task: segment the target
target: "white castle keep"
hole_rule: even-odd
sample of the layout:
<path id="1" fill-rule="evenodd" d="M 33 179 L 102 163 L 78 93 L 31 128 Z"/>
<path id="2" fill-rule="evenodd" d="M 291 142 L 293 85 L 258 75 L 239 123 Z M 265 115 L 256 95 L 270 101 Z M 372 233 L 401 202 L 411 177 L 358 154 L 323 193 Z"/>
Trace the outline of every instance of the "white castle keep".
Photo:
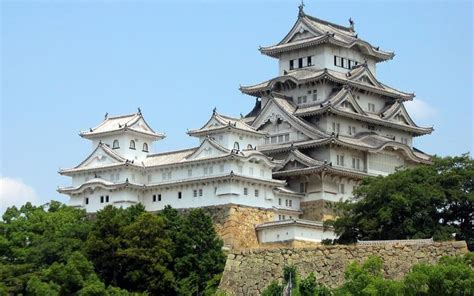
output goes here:
<path id="1" fill-rule="evenodd" d="M 187 131 L 189 135 L 198 138 L 199 146 L 188 149 L 155 154 L 148 150 L 155 141 L 163 139 L 164 135 L 155 131 L 148 125 L 140 111 L 134 114 L 106 118 L 96 127 L 81 133 L 81 137 L 91 140 L 94 150 L 86 159 L 74 168 L 60 170 L 60 174 L 72 177 L 72 185 L 57 190 L 70 196 L 70 205 L 94 213 L 108 205 L 126 207 L 140 203 L 149 211 L 158 211 L 169 205 L 175 208 L 193 208 L 232 204 L 273 210 L 274 220 L 255 226 L 261 243 L 292 240 L 320 241 L 335 236 L 332 232 L 323 230 L 322 221 L 333 216 L 331 210 L 326 207 L 326 203 L 350 198 L 354 187 L 366 176 L 387 175 L 398 169 L 430 162 L 430 156 L 411 146 L 413 137 L 430 134 L 433 129 L 417 126 L 406 111 L 404 102 L 413 99 L 414 94 L 399 91 L 376 80 L 376 63 L 392 59 L 395 54 L 382 50 L 359 38 L 351 19 L 349 28 L 306 15 L 301 5 L 297 20 L 287 35 L 277 45 L 260 48 L 262 54 L 279 59 L 279 76 L 258 84 L 239 88 L 245 94 L 256 97 L 255 107 L 246 117 L 236 118 L 222 115 L 214 110 L 210 119 L 199 129 Z"/>

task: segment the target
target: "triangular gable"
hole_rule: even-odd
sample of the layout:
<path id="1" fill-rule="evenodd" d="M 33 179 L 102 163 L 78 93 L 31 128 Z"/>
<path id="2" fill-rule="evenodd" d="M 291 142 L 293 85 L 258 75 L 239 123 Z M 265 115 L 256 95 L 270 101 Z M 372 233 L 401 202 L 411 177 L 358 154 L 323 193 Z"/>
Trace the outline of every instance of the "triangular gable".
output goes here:
<path id="1" fill-rule="evenodd" d="M 308 168 L 309 166 L 305 164 L 300 161 L 295 159 L 296 160 L 293 160 L 286 162 L 280 170 L 280 171 L 284 171 L 298 169 Z"/>
<path id="2" fill-rule="evenodd" d="M 366 115 L 365 111 L 363 110 L 353 96 L 351 92 L 346 89 L 343 89 L 339 94 L 335 96 L 336 100 L 334 103 L 337 108 L 343 111 L 348 111 L 356 113 L 362 115 Z"/>
<path id="3" fill-rule="evenodd" d="M 126 159 L 114 152 L 108 147 L 101 143 L 96 148 L 88 157 L 77 166 L 76 165 L 75 169 L 80 168 L 88 168 L 99 167 L 107 165 L 117 164 L 126 162 Z"/>
<path id="4" fill-rule="evenodd" d="M 325 32 L 319 32 L 304 20 L 304 18 L 298 17 L 297 21 L 295 23 L 288 33 L 287 34 L 278 44 L 279 45 L 285 44 L 294 41 L 308 38 L 315 37 L 322 35 Z"/>
<path id="5" fill-rule="evenodd" d="M 415 127 L 417 127 L 417 126 L 408 113 L 403 103 L 398 102 L 398 107 L 394 108 L 392 112 L 385 117 L 385 119 L 389 120 L 395 123 L 403 124 Z"/>
<path id="6" fill-rule="evenodd" d="M 140 116 L 136 121 L 132 123 L 129 127 L 137 131 L 143 131 L 149 133 L 154 133 L 153 129 L 150 127 L 144 119 L 144 118 Z"/>
<path id="7" fill-rule="evenodd" d="M 306 123 L 292 114 L 296 110 L 290 104 L 289 102 L 285 103 L 287 105 L 283 106 L 282 104 L 278 103 L 276 98 L 270 98 L 260 113 L 255 119 L 251 125 L 258 130 L 259 129 L 270 121 L 273 122 L 279 119 L 288 123 L 306 136 L 311 139 L 317 139 L 321 137 L 327 136 L 327 135 Z"/>
<path id="8" fill-rule="evenodd" d="M 381 84 L 375 77 L 371 72 L 366 65 L 363 65 L 359 67 L 350 72 L 349 80 L 365 84 L 367 84 L 374 87 L 383 88 Z"/>
<path id="9" fill-rule="evenodd" d="M 322 165 L 323 163 L 304 154 L 298 150 L 292 150 L 283 162 L 280 171 L 287 170 L 292 170 L 296 169 L 312 167 Z"/>
<path id="10" fill-rule="evenodd" d="M 212 140 L 208 138 L 206 138 L 196 150 L 192 154 L 187 157 L 186 156 L 186 160 L 190 160 L 204 158 L 211 158 L 216 157 L 223 156 L 230 153 L 230 151 L 224 147 L 216 143 Z"/>

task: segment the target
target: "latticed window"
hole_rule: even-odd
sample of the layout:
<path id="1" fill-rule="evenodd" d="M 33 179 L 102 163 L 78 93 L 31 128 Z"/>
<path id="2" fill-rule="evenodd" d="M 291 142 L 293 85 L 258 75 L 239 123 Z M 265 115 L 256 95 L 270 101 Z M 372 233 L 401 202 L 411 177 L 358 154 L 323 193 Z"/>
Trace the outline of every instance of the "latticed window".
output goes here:
<path id="1" fill-rule="evenodd" d="M 131 140 L 130 143 L 130 147 L 128 148 L 135 150 L 136 149 L 135 145 L 135 141 L 133 140 Z"/>
<path id="2" fill-rule="evenodd" d="M 143 150 L 142 148 L 143 152 L 148 152 L 148 144 L 146 143 L 143 144 Z"/>
<path id="3" fill-rule="evenodd" d="M 113 143 L 113 144 L 112 148 L 115 149 L 119 149 L 120 148 L 119 145 L 119 141 L 118 140 L 114 140 Z"/>

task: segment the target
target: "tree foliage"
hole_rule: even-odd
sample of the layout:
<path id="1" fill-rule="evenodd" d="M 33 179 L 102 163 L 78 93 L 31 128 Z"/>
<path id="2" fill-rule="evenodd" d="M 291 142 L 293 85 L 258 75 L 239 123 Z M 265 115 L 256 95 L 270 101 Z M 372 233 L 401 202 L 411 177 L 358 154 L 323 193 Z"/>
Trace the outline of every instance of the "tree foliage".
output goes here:
<path id="1" fill-rule="evenodd" d="M 374 240 L 420 238 L 428 238 L 432 237 L 438 240 L 448 240 L 454 234 L 456 239 L 466 240 L 471 247 L 474 241 L 474 231 L 472 225 L 474 217 L 474 161 L 468 154 L 457 157 L 435 158 L 433 165 L 426 165 L 399 171 L 387 176 L 371 177 L 364 179 L 360 185 L 354 192 L 354 199 L 336 204 L 339 217 L 336 221 L 332 221 L 326 224 L 333 225 L 341 243 L 350 243 L 359 240 Z"/>
<path id="2" fill-rule="evenodd" d="M 210 217 L 201 210 L 193 210 L 184 215 L 169 207 L 159 214 L 146 213 L 142 204 L 125 209 L 109 206 L 98 212 L 94 219 L 89 219 L 84 211 L 66 206 L 53 201 L 50 205 L 37 207 L 27 204 L 19 209 L 12 207 L 6 211 L 0 224 L 0 291 L 0 295 L 120 295 L 140 294 L 159 295 L 213 295 L 218 284 L 226 260 L 222 250 L 222 241 L 217 237 Z"/>
<path id="3" fill-rule="evenodd" d="M 362 263 L 352 262 L 346 267 L 344 282 L 339 288 L 330 289 L 318 283 L 313 273 L 301 280 L 297 280 L 291 293 L 292 296 L 379 296 L 426 296 L 451 296 L 474 295 L 474 253 L 469 253 L 463 256 L 443 257 L 436 265 L 419 264 L 412 267 L 411 271 L 407 273 L 403 279 L 399 280 L 386 279 L 383 275 L 383 261 L 378 257 L 370 257 Z M 288 281 L 284 276 L 282 284 L 275 280 L 261 293 L 265 296 L 282 296 Z M 297 279 L 297 270 L 294 271 Z"/>

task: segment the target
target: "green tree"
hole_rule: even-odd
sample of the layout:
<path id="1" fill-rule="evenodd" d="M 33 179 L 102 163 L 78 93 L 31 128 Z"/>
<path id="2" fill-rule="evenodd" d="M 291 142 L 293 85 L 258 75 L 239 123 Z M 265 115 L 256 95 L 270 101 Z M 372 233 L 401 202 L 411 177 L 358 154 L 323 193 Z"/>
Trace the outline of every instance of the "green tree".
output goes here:
<path id="1" fill-rule="evenodd" d="M 404 277 L 404 291 L 405 295 L 430 295 L 434 296 L 465 295 L 474 295 L 474 253 L 469 253 L 462 257 L 443 257 L 437 265 L 421 264 L 414 266 L 411 271 Z"/>
<path id="2" fill-rule="evenodd" d="M 116 252 L 123 264 L 124 273 L 120 286 L 124 287 L 131 291 L 146 291 L 153 295 L 171 295 L 175 290 L 175 282 L 173 272 L 168 268 L 172 267 L 172 257 L 168 250 L 172 247 L 172 242 L 170 238 L 165 235 L 165 225 L 166 221 L 163 217 L 149 213 L 142 213 L 134 222 L 123 229 L 123 246 Z"/>
<path id="3" fill-rule="evenodd" d="M 269 286 L 263 291 L 262 290 L 261 296 L 278 296 L 283 294 L 283 286 L 280 284 L 275 280 L 273 280 Z"/>
<path id="4" fill-rule="evenodd" d="M 468 154 L 458 157 L 434 158 L 434 165 L 425 165 L 410 169 L 399 171 L 385 177 L 371 177 L 364 179 L 360 185 L 354 192 L 354 199 L 336 204 L 339 219 L 326 223 L 334 226 L 336 232 L 339 236 L 339 243 L 349 243 L 358 240 L 371 240 L 421 238 L 434 238 L 440 240 L 451 239 L 453 232 L 458 239 L 464 239 L 472 246 L 474 234 L 472 224 L 474 217 L 474 195 L 472 190 L 474 185 L 474 161 Z"/>
<path id="5" fill-rule="evenodd" d="M 301 296 L 331 296 L 332 294 L 331 290 L 323 285 L 319 284 L 317 281 L 315 276 L 313 272 L 311 272 L 306 278 L 302 279 L 299 285 L 299 292 Z"/>
<path id="6" fill-rule="evenodd" d="M 28 281 L 39 274 L 42 269 L 47 268 L 54 263 L 65 263 L 74 252 L 81 250 L 90 228 L 91 223 L 87 218 L 85 211 L 69 207 L 53 201 L 45 206 L 32 206 L 29 202 L 19 209 L 15 207 L 8 208 L 0 221 L 0 254 L 0 282 L 2 282 L 7 293 L 16 294 L 25 294 Z M 44 289 L 45 285 L 38 285 L 37 289 Z"/>
<path id="7" fill-rule="evenodd" d="M 175 262 L 174 269 L 175 274 L 178 281 L 180 295 L 202 295 L 206 289 L 210 290 L 209 282 L 217 283 L 213 278 L 222 272 L 225 264 L 225 256 L 222 251 L 223 242 L 216 234 L 211 218 L 201 209 L 193 209 L 181 219 L 179 226 L 175 225 L 177 232 L 174 243 L 175 248 L 174 257 Z"/>
<path id="8" fill-rule="evenodd" d="M 118 250 L 122 248 L 124 244 L 123 229 L 135 221 L 140 214 L 145 213 L 143 205 L 139 205 L 125 209 L 108 206 L 98 212 L 86 242 L 84 248 L 88 257 L 93 263 L 96 271 L 101 279 L 108 285 L 119 286 L 120 282 L 123 278 L 124 270 L 124 266 L 123 257 L 117 255 Z"/>

